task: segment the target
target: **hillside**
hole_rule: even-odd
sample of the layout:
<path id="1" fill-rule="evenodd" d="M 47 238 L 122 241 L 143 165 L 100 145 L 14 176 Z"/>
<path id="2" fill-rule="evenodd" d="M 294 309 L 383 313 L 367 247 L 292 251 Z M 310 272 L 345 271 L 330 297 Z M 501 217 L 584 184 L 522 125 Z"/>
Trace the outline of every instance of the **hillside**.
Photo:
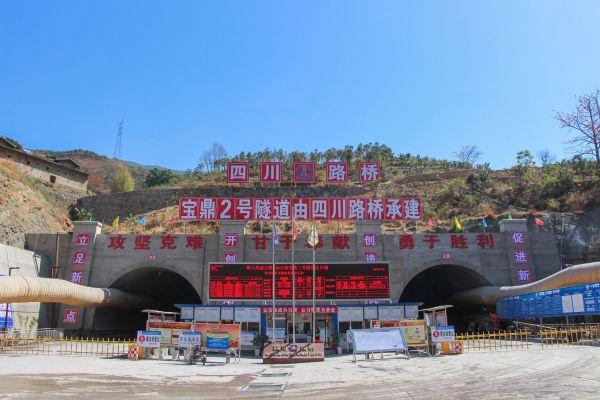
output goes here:
<path id="1" fill-rule="evenodd" d="M 69 228 L 69 221 L 65 227 L 61 227 L 62 216 L 68 216 L 68 208 L 72 201 L 61 193 L 56 191 L 50 186 L 39 183 L 20 173 L 14 165 L 0 160 L 0 243 L 19 247 L 23 247 L 25 242 L 24 237 L 25 233 L 41 233 L 64 232 Z"/>
<path id="2" fill-rule="evenodd" d="M 132 161 L 119 160 L 102 155 L 86 150 L 78 149 L 63 151 L 41 150 L 33 150 L 43 155 L 48 156 L 62 158 L 71 158 L 79 165 L 83 171 L 92 174 L 97 174 L 101 176 L 104 182 L 107 182 L 109 177 L 117 170 L 124 167 L 130 171 L 135 181 L 136 188 L 141 189 L 146 187 L 145 180 L 149 170 L 162 167 L 156 166 L 140 164 Z M 176 174 L 183 174 L 182 171 L 172 170 Z"/>

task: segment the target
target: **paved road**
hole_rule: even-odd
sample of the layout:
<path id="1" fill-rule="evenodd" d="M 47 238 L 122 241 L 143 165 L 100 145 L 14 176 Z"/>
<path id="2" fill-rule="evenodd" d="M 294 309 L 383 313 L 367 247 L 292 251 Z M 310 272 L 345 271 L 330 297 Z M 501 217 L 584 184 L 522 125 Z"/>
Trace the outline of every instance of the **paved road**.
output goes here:
<path id="1" fill-rule="evenodd" d="M 188 366 L 181 362 L 148 360 L 134 362 L 120 359 L 101 359 L 88 357 L 0 356 L 0 399 L 63 399 L 67 397 L 81 399 L 175 398 L 186 399 L 263 398 L 301 399 L 403 399 L 511 399 L 515 398 L 580 399 L 600 399 L 600 347 L 571 347 L 556 349 L 486 352 L 440 357 L 415 357 L 408 360 L 398 356 L 353 362 L 349 356 L 330 358 L 322 363 L 302 364 L 284 367 L 263 365 L 259 360 L 247 358 L 236 364 L 224 364 L 222 359 L 212 358 L 207 366 Z M 268 389 L 268 391 L 252 391 L 252 389 Z"/>

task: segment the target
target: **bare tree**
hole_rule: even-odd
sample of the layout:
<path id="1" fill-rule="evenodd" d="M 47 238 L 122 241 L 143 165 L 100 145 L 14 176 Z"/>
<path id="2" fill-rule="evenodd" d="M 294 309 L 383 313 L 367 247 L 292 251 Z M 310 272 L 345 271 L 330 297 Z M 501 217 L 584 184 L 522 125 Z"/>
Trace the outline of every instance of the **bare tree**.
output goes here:
<path id="1" fill-rule="evenodd" d="M 217 143 L 213 143 L 209 149 L 202 152 L 201 160 L 204 165 L 204 169 L 207 171 L 212 171 L 218 168 L 224 167 L 227 156 L 227 153 L 225 149 L 221 144 Z"/>
<path id="2" fill-rule="evenodd" d="M 555 112 L 555 117 L 562 127 L 567 128 L 574 134 L 573 138 L 568 142 L 572 145 L 573 154 L 585 157 L 593 157 L 596 165 L 596 174 L 600 176 L 600 90 L 598 89 L 594 92 L 576 97 L 577 103 L 575 111 L 568 113 Z"/>
<path id="3" fill-rule="evenodd" d="M 541 163 L 542 167 L 546 167 L 546 166 L 555 162 L 556 160 L 556 156 L 550 153 L 550 151 L 546 150 L 542 150 L 537 153 L 537 155 Z"/>
<path id="4" fill-rule="evenodd" d="M 227 152 L 223 145 L 215 142 L 211 146 L 210 152 L 212 153 L 213 165 L 213 169 L 222 169 L 224 168 L 227 156 Z"/>
<path id="5" fill-rule="evenodd" d="M 472 166 L 481 158 L 482 152 L 474 145 L 464 145 L 460 150 L 454 153 L 455 157 L 460 161 L 468 164 Z"/>

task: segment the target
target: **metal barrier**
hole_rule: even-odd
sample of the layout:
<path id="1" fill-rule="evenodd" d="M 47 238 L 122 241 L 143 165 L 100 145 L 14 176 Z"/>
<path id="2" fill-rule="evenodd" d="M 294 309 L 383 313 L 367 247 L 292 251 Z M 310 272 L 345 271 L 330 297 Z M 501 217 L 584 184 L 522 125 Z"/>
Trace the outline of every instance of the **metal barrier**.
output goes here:
<path id="1" fill-rule="evenodd" d="M 12 329 L 2 332 L 0 336 L 4 338 L 41 338 L 62 339 L 64 336 L 64 329 L 48 328 L 42 328 L 44 329 L 30 330 L 16 330 Z"/>
<path id="2" fill-rule="evenodd" d="M 0 354 L 39 355 L 91 356 L 108 358 L 123 357 L 127 357 L 129 346 L 135 343 L 135 341 L 119 339 L 73 338 L 60 339 L 42 338 L 0 338 Z"/>
<path id="3" fill-rule="evenodd" d="M 509 331 L 470 333 L 458 334 L 455 339 L 462 343 L 463 352 L 474 351 L 503 350 L 509 350 L 528 349 L 530 341 L 530 332 L 524 330 L 522 331 Z"/>
<path id="4" fill-rule="evenodd" d="M 582 327 L 572 327 L 548 330 L 541 330 L 539 335 L 540 343 L 542 347 L 580 345 L 591 346 L 600 346 L 600 326 L 584 326 Z"/>
<path id="5" fill-rule="evenodd" d="M 474 351 L 511 350 L 528 349 L 533 348 L 540 349 L 556 347 L 563 347 L 576 345 L 583 346 L 600 346 L 600 326 L 596 325 L 589 325 L 573 326 L 567 327 L 554 327 L 542 328 L 536 331 L 527 330 L 488 332 L 466 333 L 456 335 L 456 340 L 461 342 L 462 346 L 463 352 Z"/>

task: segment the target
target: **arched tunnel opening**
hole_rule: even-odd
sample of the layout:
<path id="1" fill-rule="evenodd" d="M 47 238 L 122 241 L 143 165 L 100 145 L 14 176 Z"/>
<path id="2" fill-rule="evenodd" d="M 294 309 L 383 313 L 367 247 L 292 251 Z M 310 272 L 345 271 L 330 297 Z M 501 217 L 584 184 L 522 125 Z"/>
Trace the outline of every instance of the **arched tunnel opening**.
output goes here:
<path id="1" fill-rule="evenodd" d="M 400 302 L 423 302 L 422 308 L 448 304 L 454 306 L 448 310 L 448 324 L 453 325 L 457 331 L 477 330 L 491 323 L 488 313 L 495 312 L 494 308 L 487 306 L 452 304 L 449 299 L 455 294 L 461 291 L 491 284 L 488 280 L 478 273 L 466 267 L 456 265 L 447 264 L 431 267 L 416 275 L 406 286 L 400 298 Z"/>
<path id="2" fill-rule="evenodd" d="M 144 267 L 127 273 L 114 282 L 110 287 L 118 289 L 134 294 L 146 295 L 154 299 L 156 303 L 147 306 L 163 311 L 178 311 L 173 305 L 178 304 L 201 304 L 200 297 L 192 285 L 182 275 L 167 269 L 158 267 Z M 96 309 L 94 320 L 94 333 L 131 337 L 135 336 L 137 330 L 145 330 L 146 314 L 140 311 L 126 310 L 110 307 Z"/>

